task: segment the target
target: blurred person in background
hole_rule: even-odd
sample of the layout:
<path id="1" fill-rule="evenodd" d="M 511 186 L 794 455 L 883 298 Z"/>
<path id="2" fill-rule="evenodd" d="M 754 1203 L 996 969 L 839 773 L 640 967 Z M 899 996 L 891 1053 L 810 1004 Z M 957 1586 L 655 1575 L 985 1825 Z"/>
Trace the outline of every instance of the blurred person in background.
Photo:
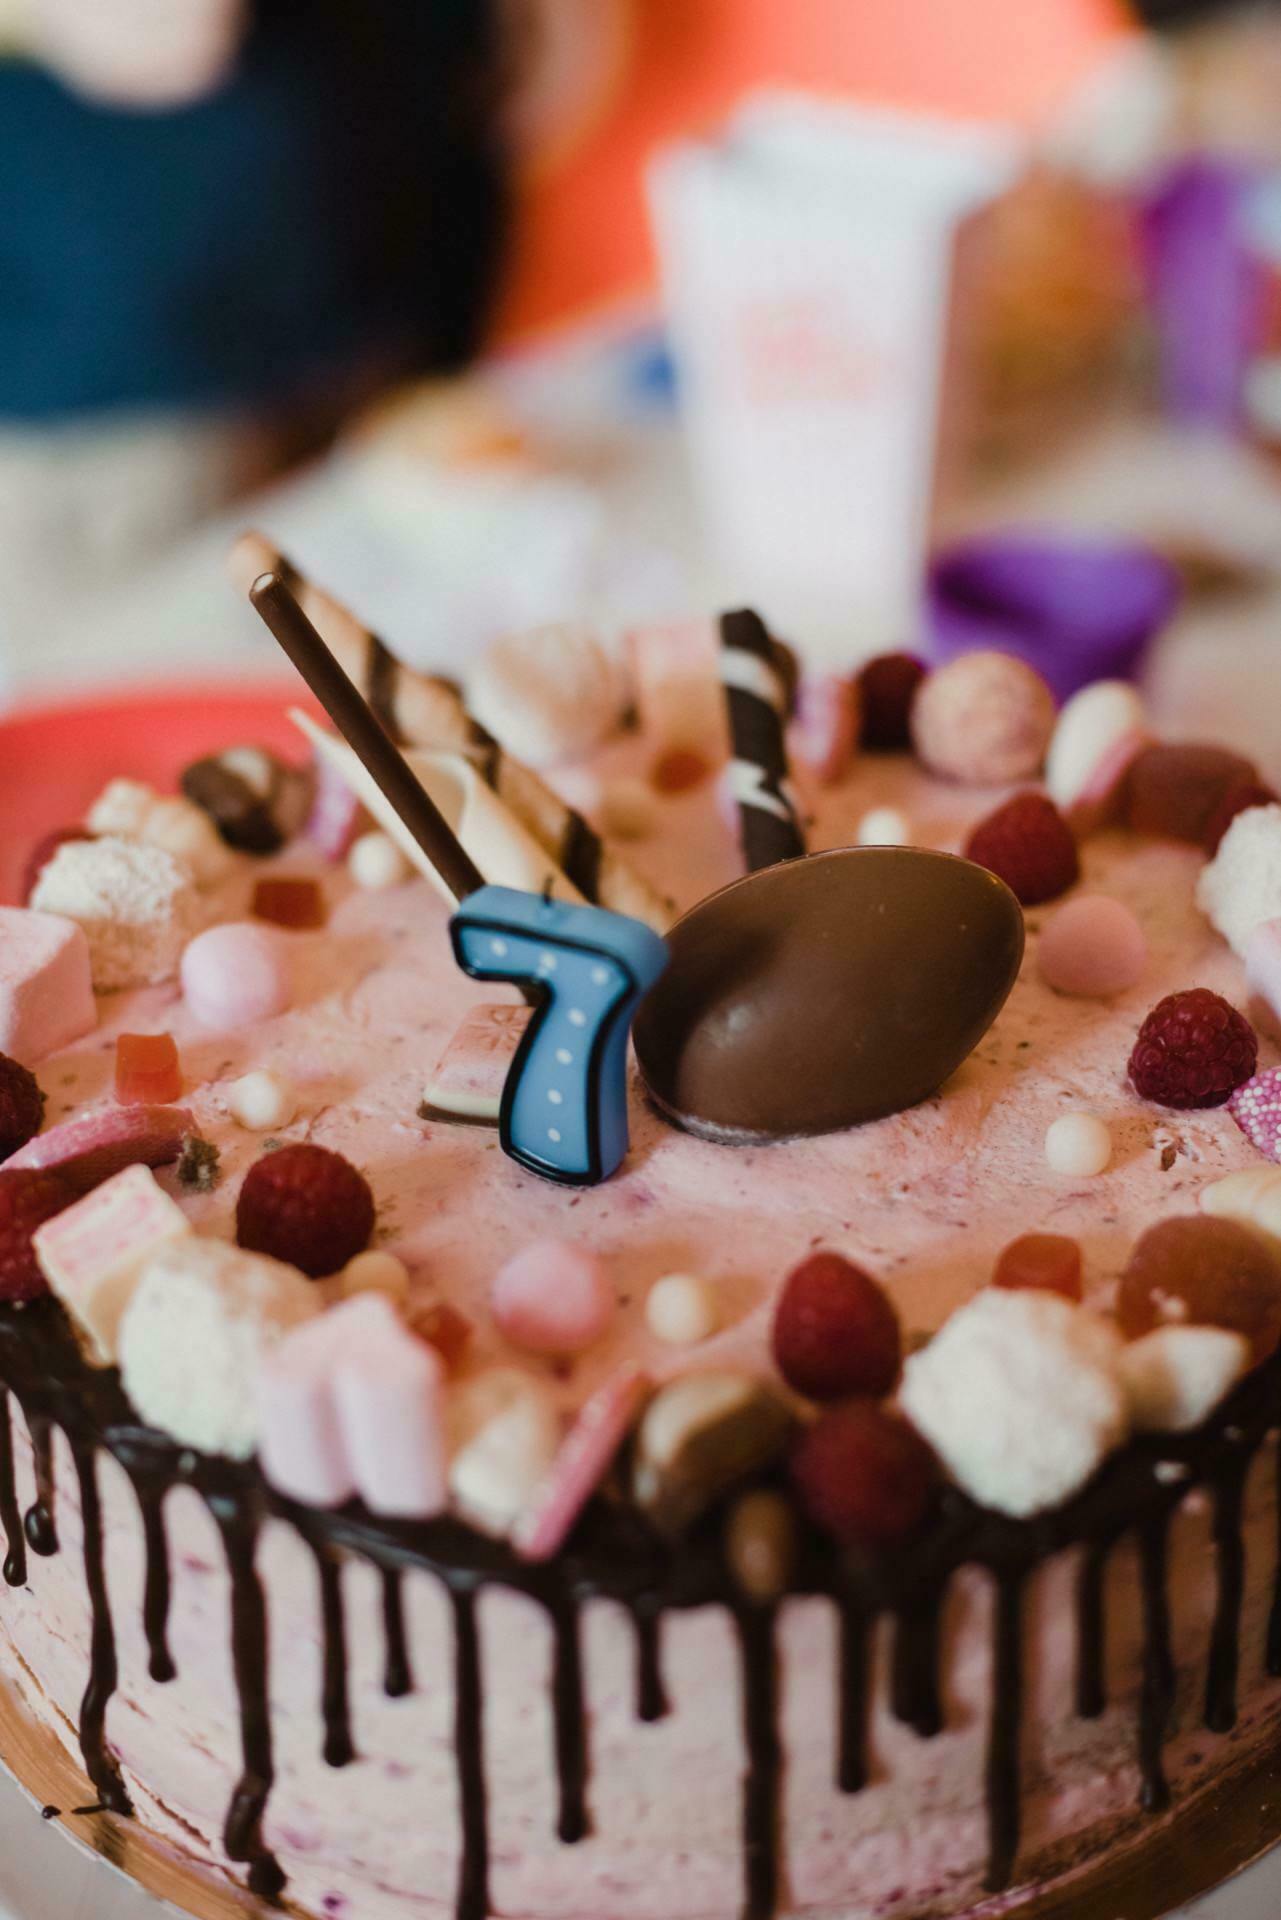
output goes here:
<path id="1" fill-rule="evenodd" d="M 498 0 L 0 0 L 0 646 L 29 643 L 52 596 L 90 587 L 297 453 L 319 444 L 356 398 L 406 371 L 459 368 L 475 353 L 486 328 L 506 236 L 507 166 L 501 127 L 503 56 Z"/>

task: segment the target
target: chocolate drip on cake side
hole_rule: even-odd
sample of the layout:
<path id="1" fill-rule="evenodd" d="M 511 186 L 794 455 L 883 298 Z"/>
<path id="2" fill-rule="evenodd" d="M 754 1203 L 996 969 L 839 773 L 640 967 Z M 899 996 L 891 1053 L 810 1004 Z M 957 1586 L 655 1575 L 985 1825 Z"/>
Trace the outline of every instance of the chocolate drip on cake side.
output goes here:
<path id="1" fill-rule="evenodd" d="M 177 1671 L 168 1643 L 168 1626 L 172 1587 L 170 1557 L 164 1510 L 166 1487 L 138 1475 L 133 1481 L 144 1530 L 145 1564 L 143 1622 L 148 1646 L 150 1678 L 159 1683 L 167 1684 L 176 1678 Z"/>
<path id="2" fill-rule="evenodd" d="M 397 1699 L 408 1696 L 413 1691 L 413 1678 L 410 1664 L 404 1615 L 403 1572 L 400 1568 L 383 1569 L 384 1691 L 388 1698 Z"/>
<path id="3" fill-rule="evenodd" d="M 324 1725 L 324 1759 L 331 1768 L 342 1769 L 356 1757 L 351 1733 L 348 1691 L 348 1660 L 341 1563 L 330 1550 L 320 1546 L 314 1548 L 319 1582 L 323 1643 L 323 1676 L 321 1709 Z"/>
<path id="4" fill-rule="evenodd" d="M 348 1665 L 340 1567 L 354 1553 L 382 1574 L 386 1690 L 395 1697 L 411 1689 L 402 1594 L 405 1571 L 418 1568 L 441 1580 L 450 1595 L 455 1625 L 455 1729 L 461 1828 L 457 1920 L 488 1920 L 488 1792 L 485 1774 L 479 1596 L 490 1585 L 522 1593 L 544 1606 L 554 1631 L 553 1711 L 562 1839 L 587 1832 L 587 1727 L 581 1652 L 582 1607 L 595 1597 L 621 1602 L 636 1625 L 638 1716 L 655 1720 L 665 1709 L 658 1640 L 667 1612 L 720 1604 L 731 1619 L 740 1647 L 745 1764 L 742 1792 L 745 1920 L 769 1920 L 778 1904 L 785 1852 L 780 1832 L 783 1762 L 779 1725 L 778 1606 L 751 1604 L 734 1587 L 714 1523 L 672 1549 L 638 1516 L 599 1501 L 585 1515 L 566 1557 L 535 1567 L 452 1518 L 421 1524 L 380 1522 L 355 1505 L 328 1514 L 295 1507 L 265 1484 L 256 1468 L 204 1457 L 137 1426 L 114 1372 L 87 1367 L 60 1311 L 52 1302 L 21 1310 L 0 1308 L 0 1385 L 7 1417 L 16 1398 L 33 1434 L 63 1428 L 80 1482 L 92 1652 L 80 1732 L 86 1765 L 104 1810 L 127 1813 L 130 1804 L 105 1738 L 106 1713 L 117 1682 L 115 1641 L 105 1579 L 97 1451 L 108 1450 L 129 1475 L 139 1499 L 148 1559 L 144 1609 L 153 1668 L 168 1661 L 169 1555 L 163 1520 L 164 1494 L 177 1483 L 196 1487 L 219 1524 L 231 1577 L 231 1642 L 240 1713 L 243 1770 L 225 1823 L 228 1856 L 248 1865 L 251 1890 L 274 1900 L 286 1881 L 261 1832 L 273 1776 L 265 1596 L 255 1562 L 262 1521 L 270 1515 L 292 1526 L 316 1553 L 325 1674 L 321 1705 L 328 1759 L 349 1751 Z M 946 1723 L 940 1670 L 942 1613 L 951 1576 L 964 1565 L 985 1567 L 994 1582 L 992 1678 L 986 1784 L 990 1824 L 989 1887 L 999 1892 L 1014 1880 L 1018 1852 L 1027 1580 L 1065 1547 L 1079 1548 L 1077 1706 L 1089 1718 L 1105 1706 L 1107 1559 L 1125 1535 L 1137 1540 L 1145 1637 L 1137 1739 L 1144 1808 L 1169 1804 L 1162 1754 L 1175 1694 L 1167 1578 L 1172 1519 L 1193 1487 L 1204 1486 L 1212 1498 L 1219 1588 L 1208 1654 L 1205 1719 L 1216 1730 L 1235 1719 L 1243 1579 L 1243 1503 L 1248 1467 L 1281 1413 L 1281 1354 L 1248 1376 L 1197 1433 L 1136 1438 L 1066 1507 L 1024 1523 L 982 1511 L 951 1490 L 923 1536 L 883 1562 L 850 1562 L 818 1542 L 802 1558 L 793 1591 L 832 1600 L 838 1622 L 839 1786 L 855 1793 L 866 1783 L 871 1630 L 882 1615 L 892 1630 L 891 1706 L 926 1738 Z M 0 1423 L 0 1522 L 7 1535 L 10 1579 L 23 1569 L 9 1418 Z M 1278 1588 L 1268 1641 L 1268 1671 L 1281 1670 L 1281 1477 L 1277 1484 Z"/>
<path id="5" fill-rule="evenodd" d="M 36 1497 L 26 1515 L 24 1524 L 27 1540 L 33 1552 L 42 1557 L 52 1557 L 59 1551 L 55 1516 L 56 1510 L 55 1480 L 53 1462 L 53 1421 L 44 1415 L 27 1413 L 33 1457 Z"/>
<path id="6" fill-rule="evenodd" d="M 8 1390 L 0 1391 L 0 1524 L 3 1528 L 6 1546 L 4 1569 L 5 1581 L 12 1587 L 23 1587 L 27 1578 L 26 1541 L 17 1499 L 12 1434 L 12 1400 Z"/>
<path id="7" fill-rule="evenodd" d="M 268 1900 L 278 1898 L 287 1881 L 282 1869 L 262 1838 L 262 1822 L 275 1775 L 269 1705 L 267 1627 L 265 1600 L 255 1562 L 259 1528 L 258 1518 L 246 1499 L 210 1494 L 207 1501 L 221 1532 L 231 1581 L 232 1651 L 240 1714 L 243 1769 L 226 1820 L 224 1840 L 229 1858 L 249 1866 L 249 1889 Z"/>
<path id="8" fill-rule="evenodd" d="M 79 1736 L 85 1768 L 105 1810 L 120 1814 L 132 1813 L 132 1804 L 105 1740 L 106 1710 L 118 1684 L 118 1672 L 115 1636 L 106 1584 L 101 1504 L 97 1467 L 97 1449 L 74 1439 L 71 1448 L 81 1493 L 84 1563 L 91 1613 L 90 1673 L 81 1708 Z"/>

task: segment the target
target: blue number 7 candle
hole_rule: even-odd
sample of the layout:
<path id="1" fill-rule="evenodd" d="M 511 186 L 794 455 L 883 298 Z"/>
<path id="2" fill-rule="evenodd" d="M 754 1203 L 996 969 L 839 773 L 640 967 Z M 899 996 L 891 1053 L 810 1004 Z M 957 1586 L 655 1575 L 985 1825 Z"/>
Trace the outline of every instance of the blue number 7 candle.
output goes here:
<path id="1" fill-rule="evenodd" d="M 464 899 L 450 922 L 454 952 L 461 969 L 477 980 L 510 982 L 536 991 L 537 1005 L 508 1074 L 500 1111 L 500 1137 L 505 1152 L 530 1170 L 565 1184 L 592 1185 L 609 1177 L 622 1162 L 628 1147 L 626 1084 L 627 1047 L 632 1016 L 641 998 L 661 975 L 667 963 L 667 943 L 642 922 L 593 906 L 569 904 L 501 886 L 484 886 Z"/>

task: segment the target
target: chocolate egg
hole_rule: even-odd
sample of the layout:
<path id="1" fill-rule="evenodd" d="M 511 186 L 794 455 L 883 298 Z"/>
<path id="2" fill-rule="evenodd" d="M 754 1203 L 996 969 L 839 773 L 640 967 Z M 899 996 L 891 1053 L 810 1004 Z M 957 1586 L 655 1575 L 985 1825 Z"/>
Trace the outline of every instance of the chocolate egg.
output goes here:
<path id="1" fill-rule="evenodd" d="M 994 1023 L 1017 977 L 1024 946 L 1024 917 L 1011 891 L 992 874 L 960 858 L 917 848 L 868 847 L 817 854 L 749 875 L 698 904 L 670 930 L 670 966 L 641 1005 L 633 1033 L 640 1070 L 655 1104 L 678 1126 L 713 1139 L 744 1143 L 838 1131 L 903 1110 L 934 1094 Z"/>

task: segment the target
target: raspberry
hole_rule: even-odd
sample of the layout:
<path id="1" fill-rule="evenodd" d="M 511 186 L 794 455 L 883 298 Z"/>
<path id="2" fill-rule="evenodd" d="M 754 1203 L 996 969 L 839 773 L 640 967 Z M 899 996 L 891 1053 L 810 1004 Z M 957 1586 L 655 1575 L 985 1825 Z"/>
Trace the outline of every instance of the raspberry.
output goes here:
<path id="1" fill-rule="evenodd" d="M 792 1478 L 810 1519 L 845 1545 L 884 1549 L 904 1539 L 918 1527 L 925 1516 L 937 1477 L 935 1458 L 929 1446 L 904 1419 L 864 1399 L 824 1413 L 798 1440 L 791 1459 Z"/>
<path id="2" fill-rule="evenodd" d="M 1080 870 L 1076 841 L 1064 817 L 1047 797 L 1032 790 L 1013 796 L 975 828 L 966 847 L 966 857 L 1002 878 L 1024 906 L 1034 906 L 1058 898 L 1079 880 Z"/>
<path id="3" fill-rule="evenodd" d="M 0 1163 L 37 1135 L 43 1122 L 44 1096 L 33 1074 L 18 1062 L 0 1052 Z"/>
<path id="4" fill-rule="evenodd" d="M 792 1390 L 814 1400 L 827 1401 L 860 1394 L 879 1396 L 890 1393 L 897 1381 L 901 1364 L 901 1335 L 896 1311 L 879 1283 L 837 1253 L 823 1251 L 813 1254 L 788 1275 L 777 1307 L 773 1329 L 773 1353 L 779 1370 Z"/>
<path id="5" fill-rule="evenodd" d="M 87 841 L 97 837 L 81 827 L 66 827 L 53 830 L 37 841 L 30 851 L 24 868 L 20 894 L 24 902 L 29 901 L 45 866 L 62 845 L 74 842 Z"/>
<path id="6" fill-rule="evenodd" d="M 71 1204 L 76 1198 L 75 1190 L 57 1172 L 32 1170 L 0 1171 L 0 1301 L 23 1304 L 46 1294 L 49 1290 L 32 1246 L 32 1236 L 37 1228 Z"/>
<path id="7" fill-rule="evenodd" d="M 1051 1291 L 1077 1303 L 1082 1299 L 1082 1255 L 1079 1243 L 1070 1237 L 1043 1233 L 1030 1233 L 1015 1240 L 1004 1249 L 998 1260 L 992 1284 L 1006 1290 Z"/>
<path id="8" fill-rule="evenodd" d="M 1259 782 L 1243 781 L 1229 789 L 1212 813 L 1205 827 L 1203 845 L 1208 858 L 1216 856 L 1220 844 L 1228 829 L 1239 814 L 1253 808 L 1277 803 L 1279 796 L 1269 787 Z"/>
<path id="9" fill-rule="evenodd" d="M 1167 996 L 1147 1015 L 1129 1060 L 1129 1077 L 1140 1097 L 1168 1107 L 1186 1109 L 1221 1106 L 1256 1072 L 1258 1040 L 1248 1020 L 1222 997 L 1203 987 Z"/>
<path id="10" fill-rule="evenodd" d="M 1281 1260 L 1271 1240 L 1238 1222 L 1207 1215 L 1185 1215 L 1166 1220 L 1149 1230 L 1135 1246 L 1120 1284 L 1116 1311 L 1126 1337 L 1132 1340 L 1163 1326 L 1183 1324 L 1220 1326 L 1240 1333 L 1250 1341 L 1255 1362 L 1265 1359 L 1281 1342 Z"/>
<path id="11" fill-rule="evenodd" d="M 927 670 L 922 660 L 905 653 L 888 653 L 869 660 L 858 674 L 857 683 L 861 701 L 861 745 L 865 751 L 907 751 L 911 744 L 909 719 L 913 699 Z"/>
<path id="12" fill-rule="evenodd" d="M 368 1182 L 343 1156 L 314 1144 L 287 1145 L 265 1155 L 251 1167 L 242 1186 L 237 1205 L 237 1241 L 242 1247 L 293 1264 L 314 1279 L 336 1272 L 366 1247 L 374 1226 L 374 1201 Z"/>

